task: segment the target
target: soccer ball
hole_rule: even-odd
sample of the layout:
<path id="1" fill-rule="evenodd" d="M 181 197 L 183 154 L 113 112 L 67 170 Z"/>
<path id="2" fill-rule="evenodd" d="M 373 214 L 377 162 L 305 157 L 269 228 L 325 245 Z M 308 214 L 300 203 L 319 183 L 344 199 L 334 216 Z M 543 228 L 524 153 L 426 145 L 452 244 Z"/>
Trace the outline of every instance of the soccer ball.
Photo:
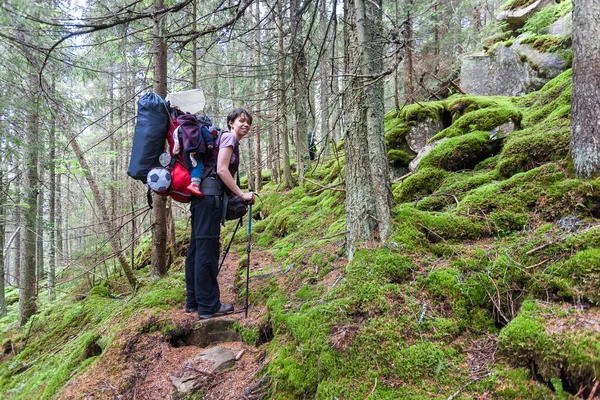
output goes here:
<path id="1" fill-rule="evenodd" d="M 150 170 L 147 176 L 147 183 L 150 188 L 154 191 L 160 194 L 166 194 L 170 188 L 172 179 L 170 171 L 164 168 L 154 168 Z"/>

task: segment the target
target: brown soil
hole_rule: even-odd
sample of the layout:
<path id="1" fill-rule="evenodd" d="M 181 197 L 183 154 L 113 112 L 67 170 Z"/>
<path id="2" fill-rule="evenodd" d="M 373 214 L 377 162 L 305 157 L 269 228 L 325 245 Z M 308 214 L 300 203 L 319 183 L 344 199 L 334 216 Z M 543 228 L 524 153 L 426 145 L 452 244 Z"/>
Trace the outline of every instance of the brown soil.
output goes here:
<path id="1" fill-rule="evenodd" d="M 176 392 L 170 378 L 184 367 L 186 361 L 204 350 L 196 346 L 188 346 L 174 347 L 161 332 L 144 333 L 144 328 L 167 319 L 173 325 L 183 330 L 189 330 L 198 320 L 196 313 L 187 314 L 183 310 L 184 298 L 178 308 L 165 311 L 157 317 L 155 310 L 136 316 L 112 345 L 87 371 L 80 375 L 74 376 L 60 395 L 60 399 L 175 399 L 184 397 Z M 249 393 L 260 391 L 258 372 L 266 365 L 264 352 L 250 345 L 239 342 L 228 342 L 218 344 L 240 357 L 234 367 L 226 371 L 211 375 L 203 380 L 201 390 L 203 399 L 224 399 L 261 398 Z M 237 268 L 240 257 L 230 252 L 219 276 L 222 302 L 235 304 L 237 310 L 243 310 L 245 299 L 238 299 L 235 290 L 238 277 Z M 243 312 L 221 317 L 236 320 L 243 326 L 258 326 L 264 323 L 264 308 L 251 306 L 246 319 Z M 267 254 L 252 251 L 252 271 L 259 270 L 261 263 L 271 261 Z M 260 280 L 251 281 L 250 291 Z"/>

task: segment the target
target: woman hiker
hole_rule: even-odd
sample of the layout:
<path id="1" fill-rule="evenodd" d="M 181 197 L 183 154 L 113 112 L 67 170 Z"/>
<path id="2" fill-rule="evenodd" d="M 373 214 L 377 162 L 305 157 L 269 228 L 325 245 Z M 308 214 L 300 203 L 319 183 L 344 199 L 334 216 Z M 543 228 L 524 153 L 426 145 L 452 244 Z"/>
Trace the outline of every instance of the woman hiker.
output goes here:
<path id="1" fill-rule="evenodd" d="M 200 319 L 206 319 L 227 314 L 233 312 L 233 305 L 220 302 L 220 292 L 217 279 L 220 250 L 220 227 L 222 212 L 219 196 L 206 195 L 202 197 L 193 197 L 191 204 L 191 236 L 185 264 L 186 296 L 185 312 L 197 312 Z M 238 170 L 239 164 L 239 141 L 249 133 L 252 122 L 252 117 L 249 112 L 242 108 L 236 108 L 227 117 L 228 132 L 224 132 L 220 137 L 216 171 L 224 185 L 226 193 L 232 193 L 249 202 L 254 203 L 254 195 L 251 191 L 244 193 L 238 186 L 233 177 Z"/>

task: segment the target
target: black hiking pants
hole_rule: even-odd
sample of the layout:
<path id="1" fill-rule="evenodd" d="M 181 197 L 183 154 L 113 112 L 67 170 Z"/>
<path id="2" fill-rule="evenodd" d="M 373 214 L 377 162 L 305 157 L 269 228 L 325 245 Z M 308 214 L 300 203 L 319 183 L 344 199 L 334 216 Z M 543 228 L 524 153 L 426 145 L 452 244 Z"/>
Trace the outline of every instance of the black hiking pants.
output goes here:
<path id="1" fill-rule="evenodd" d="M 193 197 L 191 204 L 191 232 L 190 243 L 187 253 L 185 267 L 186 295 L 186 308 L 198 307 L 198 315 L 215 313 L 221 308 L 220 293 L 217 279 L 220 250 L 220 224 L 221 216 L 220 197 L 209 195 L 202 197 Z"/>

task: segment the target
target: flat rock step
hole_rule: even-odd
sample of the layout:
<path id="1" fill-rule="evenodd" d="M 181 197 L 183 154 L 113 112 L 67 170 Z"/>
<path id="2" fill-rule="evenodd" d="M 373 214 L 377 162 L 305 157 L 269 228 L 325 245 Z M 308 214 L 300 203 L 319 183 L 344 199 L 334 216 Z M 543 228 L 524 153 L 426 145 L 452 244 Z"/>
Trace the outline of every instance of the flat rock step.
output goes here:
<path id="1" fill-rule="evenodd" d="M 235 366 L 236 356 L 230 350 L 217 346 L 210 348 L 203 350 L 196 356 L 184 362 L 184 366 L 177 372 L 171 376 L 171 382 L 178 392 L 183 394 L 192 393 L 205 386 L 213 379 L 216 373 Z"/>

